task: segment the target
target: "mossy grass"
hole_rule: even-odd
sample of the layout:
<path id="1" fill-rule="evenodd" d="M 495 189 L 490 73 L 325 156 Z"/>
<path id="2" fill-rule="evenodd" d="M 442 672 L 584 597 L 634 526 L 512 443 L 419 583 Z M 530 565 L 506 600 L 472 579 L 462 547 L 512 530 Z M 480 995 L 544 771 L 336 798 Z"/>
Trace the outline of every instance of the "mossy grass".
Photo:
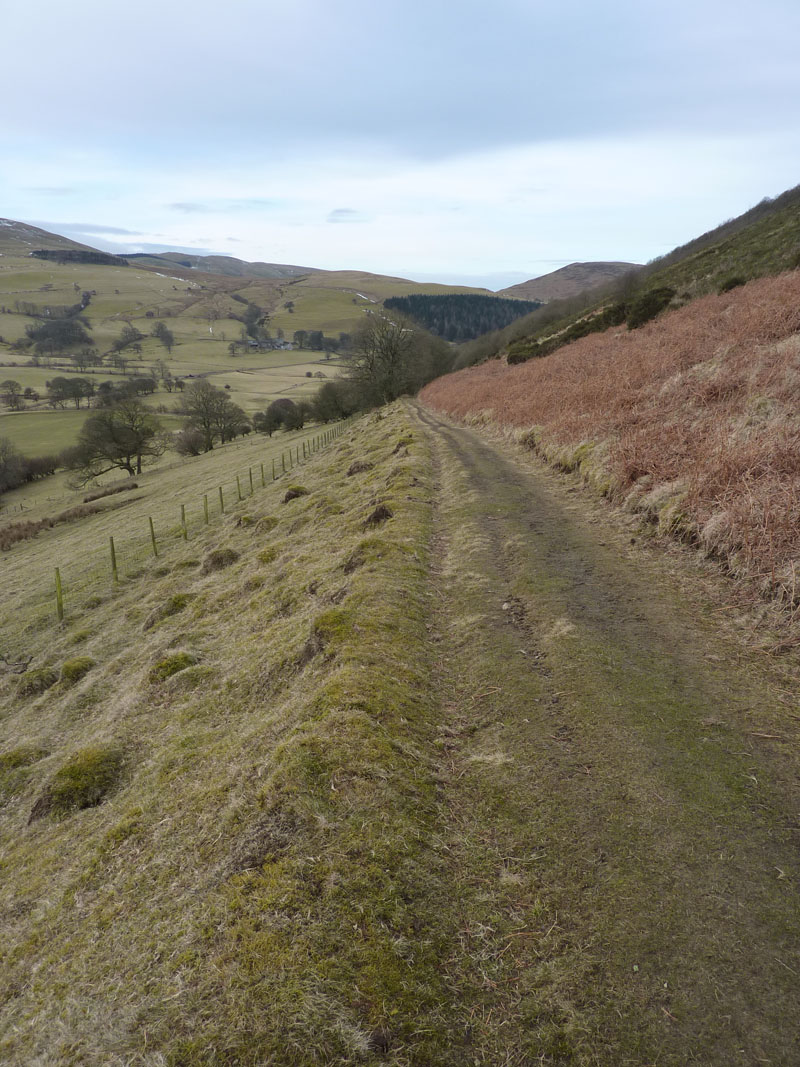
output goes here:
<path id="1" fill-rule="evenodd" d="M 190 653 L 181 651 L 165 657 L 152 666 L 148 676 L 151 683 L 157 684 L 166 680 L 179 672 L 193 666 L 197 663 L 197 657 Z"/>
<path id="2" fill-rule="evenodd" d="M 75 684 L 79 681 L 95 666 L 95 660 L 89 656 L 79 656 L 64 661 L 61 668 L 60 679 L 63 685 L 70 686 Z"/>
<path id="3" fill-rule="evenodd" d="M 55 774 L 34 807 L 31 816 L 32 820 L 48 815 L 59 816 L 99 805 L 118 783 L 124 766 L 124 755 L 120 749 L 112 745 L 96 744 L 81 750 L 73 755 Z"/>
<path id="4" fill-rule="evenodd" d="M 38 695 L 50 688 L 59 680 L 59 673 L 51 667 L 39 667 L 25 672 L 17 681 L 17 693 L 21 696 L 27 696 Z"/>
<path id="5" fill-rule="evenodd" d="M 47 722 L 16 712 L 38 735 L 54 730 L 60 739 L 49 761 L 100 744 L 120 752 L 144 745 L 146 752 L 125 773 L 125 790 L 111 787 L 91 817 L 40 819 L 12 846 L 18 892 L 31 893 L 47 879 L 57 901 L 57 940 L 45 947 L 37 922 L 27 920 L 8 947 L 14 954 L 9 978 L 46 955 L 59 961 L 18 1005 L 20 1021 L 38 1003 L 36 1029 L 24 1022 L 0 1047 L 7 1062 L 24 1062 L 39 1047 L 58 1063 L 69 1044 L 91 1060 L 144 1054 L 143 1028 L 125 1024 L 116 1037 L 101 1020 L 124 988 L 147 1018 L 147 1048 L 174 1064 L 287 1062 L 356 1062 L 373 1048 L 414 1040 L 421 1016 L 437 1019 L 448 996 L 440 966 L 450 936 L 439 922 L 445 894 L 435 840 L 436 786 L 432 756 L 436 695 L 429 688 L 425 547 L 430 529 L 430 504 L 417 497 L 394 504 L 394 520 L 366 537 L 360 525 L 385 481 L 391 450 L 408 429 L 407 416 L 397 407 L 386 419 L 357 425 L 341 442 L 342 448 L 369 454 L 375 469 L 350 479 L 338 445 L 311 458 L 303 472 L 311 496 L 339 505 L 335 517 L 312 505 L 303 525 L 281 539 L 279 568 L 263 584 L 264 525 L 236 526 L 235 516 L 204 542 L 204 554 L 232 548 L 236 565 L 210 574 L 172 571 L 148 579 L 147 592 L 125 587 L 81 621 L 97 675 L 91 702 L 76 715 L 65 689 Z M 33 764 L 19 796 L 34 805 L 49 782 Z M 424 448 L 391 461 L 410 465 L 422 485 L 431 482 Z M 149 967 L 160 993 L 152 1002 L 144 998 L 137 976 Z M 57 1010 L 55 990 L 67 984 L 78 1013 Z M 91 890 L 90 915 L 79 917 L 71 902 Z M 280 503 L 285 486 L 267 487 L 266 512 Z M 343 562 L 363 552 L 363 567 L 343 577 Z M 441 1037 L 429 1036 L 420 1044 L 434 1060 Z M 113 922 L 117 934 L 110 941 L 92 935 Z M 106 996 L 98 975 L 115 974 Z M 142 625 L 155 612 L 159 622 L 143 632 Z M 297 668 L 310 641 L 314 652 Z"/>

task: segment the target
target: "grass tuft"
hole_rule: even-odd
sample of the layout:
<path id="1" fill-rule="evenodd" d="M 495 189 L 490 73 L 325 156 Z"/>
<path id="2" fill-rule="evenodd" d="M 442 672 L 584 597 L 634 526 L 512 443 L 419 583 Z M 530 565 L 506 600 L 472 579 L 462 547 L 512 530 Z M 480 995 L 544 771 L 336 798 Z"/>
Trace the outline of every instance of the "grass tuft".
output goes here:
<path id="1" fill-rule="evenodd" d="M 95 660 L 88 656 L 81 656 L 65 661 L 62 665 L 60 678 L 61 682 L 68 686 L 74 685 L 84 677 L 95 665 Z"/>
<path id="2" fill-rule="evenodd" d="M 154 684 L 162 682 L 181 671 L 193 666 L 197 663 L 197 657 L 185 651 L 170 655 L 159 661 L 149 671 L 149 681 Z"/>
<path id="3" fill-rule="evenodd" d="M 119 782 L 124 764 L 124 755 L 117 747 L 105 745 L 93 745 L 78 752 L 57 772 L 32 809 L 29 821 L 34 821 L 46 815 L 66 815 L 76 811 L 99 805 Z"/>
<path id="4" fill-rule="evenodd" d="M 50 688 L 59 680 L 58 672 L 51 668 L 38 668 L 20 675 L 16 686 L 18 695 L 23 696 L 38 695 Z"/>
<path id="5" fill-rule="evenodd" d="M 186 607 L 194 598 L 196 594 L 186 593 L 178 593 L 171 596 L 162 604 L 157 607 L 148 617 L 143 625 L 143 630 L 147 631 L 152 628 L 164 619 L 169 618 L 183 611 Z"/>
<path id="6" fill-rule="evenodd" d="M 229 567 L 239 559 L 239 553 L 228 546 L 227 548 L 215 549 L 208 553 L 203 561 L 202 568 L 202 573 L 207 574 Z"/>

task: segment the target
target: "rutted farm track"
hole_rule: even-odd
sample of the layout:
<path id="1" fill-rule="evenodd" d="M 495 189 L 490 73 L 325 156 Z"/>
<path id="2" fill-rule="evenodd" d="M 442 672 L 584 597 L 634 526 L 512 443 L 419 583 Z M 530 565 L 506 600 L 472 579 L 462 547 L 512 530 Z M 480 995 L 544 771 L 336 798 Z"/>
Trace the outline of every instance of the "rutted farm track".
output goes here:
<path id="1" fill-rule="evenodd" d="M 800 789 L 796 663 L 747 648 L 720 576 L 641 542 L 637 529 L 572 480 L 546 470 L 530 455 L 403 402 L 358 420 L 302 467 L 302 486 L 268 483 L 100 597 L 73 598 L 62 626 L 19 611 L 2 653 L 12 664 L 33 657 L 25 674 L 0 672 L 0 1062 L 15 1067 L 530 1067 L 717 1067 L 800 1064 Z M 35 575 L 65 542 L 58 526 L 8 554 Z M 197 460 L 196 484 L 213 484 L 214 455 Z M 164 480 L 151 501 L 172 507 L 173 483 Z"/>
<path id="2" fill-rule="evenodd" d="M 436 488 L 434 622 L 438 683 L 444 706 L 441 772 L 452 862 L 453 898 L 461 912 L 460 950 L 447 964 L 455 999 L 466 1003 L 465 1063 L 640 1065 L 800 1063 L 800 916 L 797 887 L 800 834 L 796 700 L 685 602 L 658 563 L 630 550 L 624 530 L 598 524 L 597 513 L 551 474 L 522 466 L 475 433 L 418 408 L 415 415 L 433 453 Z"/>

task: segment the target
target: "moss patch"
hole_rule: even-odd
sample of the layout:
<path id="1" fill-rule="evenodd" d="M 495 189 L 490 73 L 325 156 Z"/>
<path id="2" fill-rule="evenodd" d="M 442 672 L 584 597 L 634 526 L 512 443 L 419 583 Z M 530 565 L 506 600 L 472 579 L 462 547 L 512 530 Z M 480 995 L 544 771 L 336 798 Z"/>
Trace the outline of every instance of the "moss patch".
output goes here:
<path id="1" fill-rule="evenodd" d="M 119 781 L 124 764 L 124 755 L 116 746 L 94 745 L 77 752 L 55 775 L 32 809 L 29 822 L 47 815 L 63 815 L 100 804 Z"/>
<path id="2" fill-rule="evenodd" d="M 74 685 L 86 675 L 95 665 L 95 660 L 88 656 L 81 656 L 65 661 L 62 665 L 60 678 L 62 683 L 66 685 Z"/>
<path id="3" fill-rule="evenodd" d="M 151 668 L 148 676 L 151 683 L 156 684 L 164 681 L 173 675 L 195 665 L 198 659 L 193 655 L 184 651 L 166 657 L 158 662 Z"/>
<path id="4" fill-rule="evenodd" d="M 18 695 L 25 696 L 38 695 L 51 687 L 58 681 L 59 675 L 53 668 L 38 668 L 26 672 L 19 677 L 16 687 Z"/>

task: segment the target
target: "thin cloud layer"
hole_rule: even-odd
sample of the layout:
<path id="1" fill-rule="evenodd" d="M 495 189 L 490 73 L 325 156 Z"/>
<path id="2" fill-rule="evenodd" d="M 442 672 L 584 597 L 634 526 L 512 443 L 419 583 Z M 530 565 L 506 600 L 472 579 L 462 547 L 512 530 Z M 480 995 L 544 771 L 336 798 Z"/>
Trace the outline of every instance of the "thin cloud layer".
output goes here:
<path id="1" fill-rule="evenodd" d="M 463 275 L 533 271 L 572 259 L 647 259 L 798 181 L 800 148 L 796 119 L 800 99 L 799 8 L 794 0 L 676 1 L 669 8 L 628 0 L 499 1 L 491 7 L 473 0 L 339 1 L 232 0 L 223 11 L 209 0 L 140 0 L 133 20 L 126 9 L 97 0 L 85 0 L 80 15 L 54 0 L 12 0 L 3 20 L 7 39 L 25 39 L 36 26 L 36 75 L 26 49 L 8 49 L 0 74 L 3 99 L 14 100 L 24 85 L 25 108 L 5 110 L 0 192 L 5 216 L 25 218 L 93 219 L 99 236 L 129 229 L 132 236 L 188 248 L 224 248 L 232 239 L 247 258 L 382 270 Z M 275 43 L 253 56 L 242 47 L 255 40 Z"/>

